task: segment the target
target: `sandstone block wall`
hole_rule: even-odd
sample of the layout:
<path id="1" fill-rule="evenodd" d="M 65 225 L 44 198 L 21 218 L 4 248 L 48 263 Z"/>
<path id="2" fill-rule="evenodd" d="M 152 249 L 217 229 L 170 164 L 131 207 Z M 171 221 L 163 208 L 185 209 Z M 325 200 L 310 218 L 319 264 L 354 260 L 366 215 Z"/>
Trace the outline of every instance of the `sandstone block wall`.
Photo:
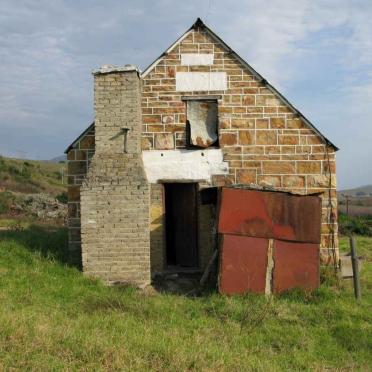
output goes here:
<path id="1" fill-rule="evenodd" d="M 88 133 L 78 141 L 68 155 L 69 163 L 69 191 L 70 247 L 75 250 L 80 248 L 80 219 L 79 190 L 96 146 L 97 152 L 90 167 L 87 180 L 82 189 L 82 234 L 84 271 L 103 277 L 109 281 L 121 281 L 126 278 L 139 283 L 150 279 L 150 260 L 152 272 L 162 271 L 166 267 L 163 186 L 158 184 L 147 185 L 140 156 L 140 150 L 163 150 L 182 149 L 186 147 L 187 102 L 181 96 L 218 95 L 219 145 L 229 166 L 229 174 L 225 176 L 214 176 L 211 183 L 199 187 L 244 184 L 258 184 L 301 194 L 320 193 L 323 202 L 322 221 L 321 256 L 326 263 L 337 250 L 337 210 L 335 149 L 329 145 L 296 113 L 262 81 L 237 60 L 219 41 L 210 36 L 205 29 L 193 29 L 183 40 L 164 56 L 150 72 L 143 77 L 141 92 L 137 72 L 127 71 L 97 74 L 95 79 L 96 143 L 94 147 L 93 132 Z M 178 72 L 226 72 L 226 90 L 182 92 L 177 90 L 176 77 Z M 198 204 L 198 217 L 199 261 L 202 269 L 209 259 L 216 237 L 213 227 L 216 212 L 214 206 Z M 203 66 L 193 65 L 183 65 L 182 61 L 195 59 L 195 54 L 210 54 L 212 64 Z M 141 103 L 141 110 L 127 109 Z M 128 130 L 125 141 L 123 129 Z M 148 248 L 151 235 L 151 249 Z"/>
<path id="2" fill-rule="evenodd" d="M 321 256 L 325 262 L 331 257 L 333 248 L 337 251 L 337 210 L 335 150 L 332 146 L 327 145 L 319 135 L 279 97 L 274 94 L 270 89 L 226 50 L 219 41 L 214 39 L 203 29 L 195 29 L 168 53 L 162 57 L 160 61 L 143 79 L 142 102 L 142 150 L 165 150 L 185 148 L 186 130 L 186 102 L 182 100 L 182 96 L 214 95 L 221 96 L 218 102 L 219 126 L 219 144 L 224 154 L 224 160 L 229 163 L 229 174 L 225 176 L 215 176 L 211 186 L 219 186 L 250 183 L 274 187 L 278 189 L 303 194 L 320 193 L 323 201 L 322 222 Z M 176 80 L 178 72 L 227 72 L 227 90 L 182 92 L 177 90 Z M 182 66 L 182 56 L 187 54 L 213 54 L 213 64 L 206 66 Z M 202 233 L 208 228 L 203 221 L 199 227 Z"/>
<path id="3" fill-rule="evenodd" d="M 86 176 L 90 162 L 95 150 L 94 126 L 92 125 L 81 138 L 78 139 L 69 150 L 67 154 L 68 170 L 68 218 L 69 250 L 77 264 L 81 265 L 81 240 L 80 217 L 80 187 Z"/>

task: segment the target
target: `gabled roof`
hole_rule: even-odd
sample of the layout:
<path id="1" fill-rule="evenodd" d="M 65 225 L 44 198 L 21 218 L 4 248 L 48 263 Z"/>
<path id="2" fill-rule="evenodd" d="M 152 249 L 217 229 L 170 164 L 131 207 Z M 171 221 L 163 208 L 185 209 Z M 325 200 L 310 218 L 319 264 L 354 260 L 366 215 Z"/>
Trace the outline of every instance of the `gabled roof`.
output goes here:
<path id="1" fill-rule="evenodd" d="M 218 42 L 228 51 L 230 55 L 234 57 L 257 78 L 267 88 L 274 94 L 277 96 L 289 107 L 316 133 L 323 139 L 326 144 L 333 147 L 335 151 L 340 149 L 336 146 L 317 129 L 295 106 L 291 103 L 274 87 L 265 79 L 252 67 L 241 57 L 233 50 L 216 34 L 199 18 L 197 18 L 196 22 L 162 54 L 141 73 L 141 77 L 144 78 L 161 60 L 167 54 L 184 39 L 194 30 L 199 29 L 205 30 L 210 36 Z"/>
<path id="2" fill-rule="evenodd" d="M 203 29 L 214 39 L 218 42 L 234 57 L 258 79 L 263 84 L 274 94 L 277 96 L 303 120 L 326 144 L 334 148 L 335 152 L 340 149 L 336 146 L 317 129 L 295 106 L 291 103 L 274 87 L 241 57 L 234 51 L 198 17 L 196 22 L 163 53 L 140 74 L 141 78 L 144 78 L 161 60 L 167 54 L 194 30 L 199 29 Z M 78 137 L 77 137 L 65 151 L 66 153 L 88 132 L 94 127 L 94 122 Z"/>
<path id="3" fill-rule="evenodd" d="M 64 152 L 66 154 L 74 147 L 81 138 L 85 136 L 88 132 L 94 128 L 94 122 L 92 122 L 89 127 L 84 130 L 72 143 L 68 146 Z"/>

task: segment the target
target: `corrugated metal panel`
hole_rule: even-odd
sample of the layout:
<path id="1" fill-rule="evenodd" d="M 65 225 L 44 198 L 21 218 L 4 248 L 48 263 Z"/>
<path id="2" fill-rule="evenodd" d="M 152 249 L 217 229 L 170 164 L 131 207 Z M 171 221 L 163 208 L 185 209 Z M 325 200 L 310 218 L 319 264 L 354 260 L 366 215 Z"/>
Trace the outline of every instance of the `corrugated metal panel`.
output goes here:
<path id="1" fill-rule="evenodd" d="M 222 193 L 219 220 L 219 232 L 223 234 L 235 234 L 256 237 L 269 238 L 273 238 L 292 241 L 318 243 L 320 242 L 321 199 L 317 196 L 297 196 L 286 193 L 251 190 L 227 188 L 223 188 Z"/>
<path id="2" fill-rule="evenodd" d="M 319 251 L 321 216 L 321 199 L 316 196 L 295 196 L 287 193 L 228 188 L 222 189 L 219 219 L 219 233 L 223 233 L 223 243 L 221 247 L 220 282 L 220 293 L 233 294 L 250 292 L 267 293 L 279 293 L 294 288 L 313 290 L 319 286 Z"/>
<path id="3" fill-rule="evenodd" d="M 241 236 L 233 235 L 224 235 L 221 247 L 219 291 L 224 294 L 240 294 L 249 292 L 264 293 L 265 288 L 267 260 L 268 240 L 264 239 Z"/>
<path id="4" fill-rule="evenodd" d="M 274 258 L 273 285 L 273 293 L 280 293 L 295 288 L 299 288 L 307 290 L 315 290 L 319 285 L 319 245 L 317 244 L 304 243 L 281 241 L 274 241 L 273 260 Z"/>

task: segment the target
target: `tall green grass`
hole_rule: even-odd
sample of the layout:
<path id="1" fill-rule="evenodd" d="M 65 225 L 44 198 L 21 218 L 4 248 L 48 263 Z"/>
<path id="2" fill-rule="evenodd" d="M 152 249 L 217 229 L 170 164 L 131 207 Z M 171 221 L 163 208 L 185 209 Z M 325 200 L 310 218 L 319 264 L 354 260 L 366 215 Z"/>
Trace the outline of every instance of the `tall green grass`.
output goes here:
<path id="1" fill-rule="evenodd" d="M 221 370 L 236 371 L 255 370 L 259 371 L 296 370 L 369 370 L 372 362 L 371 309 L 371 238 L 358 239 L 360 253 L 368 259 L 362 270 L 363 299 L 359 305 L 354 300 L 350 284 L 325 283 L 314 293 L 293 292 L 267 300 L 262 296 L 253 295 L 229 297 L 208 293 L 198 297 L 164 294 L 146 294 L 131 288 L 105 287 L 100 281 L 86 278 L 72 264 L 66 251 L 66 230 L 54 229 L 31 226 L 23 231 L 0 232 L 0 369 L 41 370 L 121 370 L 142 371 Z M 345 249 L 348 244 L 343 239 L 342 244 Z"/>

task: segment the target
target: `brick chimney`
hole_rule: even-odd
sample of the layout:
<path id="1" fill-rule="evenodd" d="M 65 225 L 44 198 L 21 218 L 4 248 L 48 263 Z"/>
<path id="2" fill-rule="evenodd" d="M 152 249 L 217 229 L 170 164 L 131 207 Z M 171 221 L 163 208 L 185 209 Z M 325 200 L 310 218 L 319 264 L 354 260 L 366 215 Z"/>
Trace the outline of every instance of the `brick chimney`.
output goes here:
<path id="1" fill-rule="evenodd" d="M 138 285 L 144 285 L 150 283 L 150 243 L 149 220 L 149 187 L 143 167 L 140 144 L 141 138 L 141 82 L 137 67 L 130 65 L 122 67 L 105 66 L 93 72 L 94 80 L 95 135 L 96 151 L 89 169 L 86 181 L 81 188 L 81 226 L 83 271 L 87 274 L 100 277 L 109 283 L 132 283 Z"/>

